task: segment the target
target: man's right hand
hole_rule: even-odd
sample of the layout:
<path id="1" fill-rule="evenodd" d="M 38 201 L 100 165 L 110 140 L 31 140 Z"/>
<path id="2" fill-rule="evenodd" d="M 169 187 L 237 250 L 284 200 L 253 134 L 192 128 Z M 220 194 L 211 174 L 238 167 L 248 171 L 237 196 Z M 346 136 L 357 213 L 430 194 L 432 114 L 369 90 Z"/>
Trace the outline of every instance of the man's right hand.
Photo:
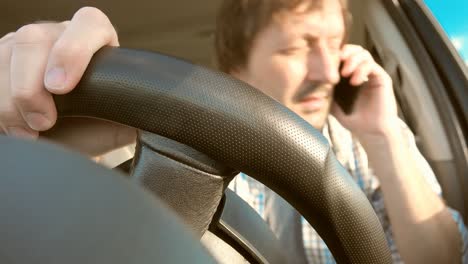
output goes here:
<path id="1" fill-rule="evenodd" d="M 37 138 L 40 132 L 48 130 L 54 126 L 57 120 L 57 111 L 51 94 L 65 94 L 69 92 L 77 85 L 95 52 L 104 46 L 119 46 L 118 38 L 115 30 L 106 15 L 96 8 L 84 7 L 77 11 L 71 20 L 60 23 L 40 23 L 23 26 L 17 31 L 6 35 L 0 39 L 0 129 L 8 135 L 31 138 Z M 73 146 L 79 150 L 91 155 L 96 155 L 117 147 L 131 142 L 135 137 L 135 129 L 100 121 L 81 121 L 75 122 L 71 119 L 66 122 L 60 122 L 48 134 L 62 143 Z M 77 128 L 78 122 L 81 127 L 78 134 Z"/>

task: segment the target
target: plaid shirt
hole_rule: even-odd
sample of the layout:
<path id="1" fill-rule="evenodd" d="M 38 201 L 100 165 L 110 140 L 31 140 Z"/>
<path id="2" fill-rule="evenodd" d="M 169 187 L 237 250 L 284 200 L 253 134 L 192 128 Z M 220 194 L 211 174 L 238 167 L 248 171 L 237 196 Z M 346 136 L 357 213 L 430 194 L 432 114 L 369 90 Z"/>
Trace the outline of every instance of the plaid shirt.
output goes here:
<path id="1" fill-rule="evenodd" d="M 377 214 L 384 229 L 387 240 L 391 250 L 394 263 L 403 263 L 401 259 L 393 239 L 392 229 L 385 208 L 382 193 L 379 187 L 379 181 L 372 172 L 368 165 L 368 160 L 363 148 L 352 136 L 350 132 L 340 125 L 336 119 L 330 116 L 326 125 L 323 131 L 324 136 L 328 139 L 335 153 L 337 158 L 350 174 L 367 196 Z M 253 207 L 264 219 L 268 218 L 265 208 L 265 202 L 268 198 L 267 195 L 276 195 L 262 184 L 242 173 L 231 182 L 232 183 L 228 186 Z M 301 217 L 302 235 L 306 258 L 309 263 L 335 263 L 332 255 L 325 243 L 303 217 Z M 435 193 L 441 196 L 441 189 L 430 167 L 417 148 L 415 142 L 413 134 L 405 124 L 401 122 L 403 130 L 407 138 L 407 146 L 416 158 L 419 167 L 423 172 L 424 177 Z M 468 232 L 459 213 L 453 210 L 450 211 L 458 226 L 462 239 L 462 244 L 460 247 L 462 251 L 463 263 L 468 263 Z"/>

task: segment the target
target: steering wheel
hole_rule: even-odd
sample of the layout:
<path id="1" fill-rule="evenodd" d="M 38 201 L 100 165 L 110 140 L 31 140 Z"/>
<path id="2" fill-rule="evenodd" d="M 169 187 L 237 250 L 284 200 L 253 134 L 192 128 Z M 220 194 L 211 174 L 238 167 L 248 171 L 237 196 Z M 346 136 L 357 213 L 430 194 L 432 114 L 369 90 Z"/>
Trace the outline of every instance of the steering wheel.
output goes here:
<path id="1" fill-rule="evenodd" d="M 74 91 L 64 96 L 55 96 L 59 116 L 83 116 L 106 119 L 143 130 L 182 144 L 205 155 L 213 160 L 224 164 L 235 171 L 241 171 L 261 182 L 281 196 L 302 214 L 324 240 L 338 263 L 391 263 L 391 255 L 380 223 L 367 199 L 335 157 L 325 138 L 320 133 L 291 111 L 247 84 L 223 74 L 161 54 L 118 48 L 104 48 L 95 55 L 82 80 Z M 217 194 L 206 208 L 207 212 L 203 217 L 211 218 L 221 197 Z M 148 159 L 135 159 L 131 171 L 136 174 L 140 168 L 147 166 Z M 204 232 L 208 223 L 205 218 L 194 231 Z M 198 193 L 205 198 L 211 195 Z"/>

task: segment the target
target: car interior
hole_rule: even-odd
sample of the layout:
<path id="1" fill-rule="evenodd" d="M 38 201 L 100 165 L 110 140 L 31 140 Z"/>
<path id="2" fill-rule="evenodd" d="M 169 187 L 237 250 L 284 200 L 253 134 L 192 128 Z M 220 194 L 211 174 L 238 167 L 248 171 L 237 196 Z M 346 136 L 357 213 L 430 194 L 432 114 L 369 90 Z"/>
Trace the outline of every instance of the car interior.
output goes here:
<path id="1" fill-rule="evenodd" d="M 261 168 L 236 160 L 230 151 L 236 149 L 236 142 L 251 143 L 247 132 L 244 139 L 234 137 L 231 144 L 224 138 L 233 119 L 246 121 L 235 125 L 248 131 L 268 127 L 268 122 L 260 116 L 254 117 L 265 125 L 252 128 L 248 110 L 243 117 L 237 105 L 258 105 L 278 112 L 278 120 L 290 124 L 315 146 L 323 147 L 322 138 L 273 101 L 255 93 L 255 100 L 248 102 L 252 89 L 216 71 L 213 52 L 213 37 L 215 17 L 220 0 L 189 1 L 161 1 L 55 0 L 33 1 L 0 2 L 0 10 L 8 10 L 0 20 L 0 36 L 15 30 L 22 25 L 39 21 L 60 21 L 68 19 L 82 6 L 96 6 L 106 13 L 117 30 L 122 50 L 103 50 L 96 60 L 87 80 L 81 85 L 82 91 L 69 96 L 55 98 L 62 116 L 85 115 L 124 123 L 140 128 L 137 144 L 112 153 L 113 157 L 104 160 L 105 165 L 115 169 L 111 172 L 48 144 L 34 144 L 1 137 L 2 168 L 12 175 L 21 175 L 21 186 L 9 177 L 1 183 L 0 199 L 13 201 L 2 208 L 7 212 L 21 212 L 0 222 L 0 229 L 12 231 L 0 241 L 5 246 L 0 252 L 0 257 L 15 263 L 25 263 L 37 257 L 49 263 L 74 259 L 68 263 L 99 262 L 127 263 L 133 261 L 146 263 L 159 258 L 162 262 L 273 263 L 287 263 L 287 259 L 265 222 L 237 195 L 225 188 L 239 170 L 259 179 L 281 195 L 322 232 L 339 263 L 389 263 L 388 247 L 382 246 L 383 237 L 373 220 L 367 220 L 368 205 L 356 207 L 361 199 L 344 180 L 346 172 L 336 169 L 332 159 L 319 159 L 314 151 L 307 158 L 316 162 L 314 175 L 319 180 L 331 175 L 342 182 L 351 197 L 348 205 L 343 197 L 332 196 L 352 217 L 337 216 L 334 203 L 325 209 L 314 199 L 324 196 L 297 189 L 299 196 L 279 185 L 282 180 L 264 177 Z M 466 142 L 460 139 L 455 125 L 448 125 L 447 116 L 456 111 L 449 107 L 441 109 L 445 94 L 435 93 L 434 85 L 444 86 L 436 73 L 432 63 L 421 63 L 427 55 L 420 43 L 409 43 L 404 23 L 397 19 L 400 11 L 398 1 L 349 0 L 353 21 L 349 41 L 367 48 L 392 77 L 400 115 L 416 136 L 417 145 L 433 169 L 441 185 L 444 200 L 466 218 L 468 199 L 465 181 L 467 154 Z M 48 182 L 73 190 L 69 180 L 86 175 L 81 182 L 73 182 L 82 188 L 92 185 L 96 175 L 106 175 L 100 184 L 110 188 L 86 192 L 86 210 L 76 205 L 79 191 L 53 192 L 53 184 L 45 185 L 16 161 L 28 158 L 35 161 L 31 167 Z M 24 204 L 22 210 L 45 207 L 33 216 L 45 214 L 54 219 L 55 229 L 47 225 L 48 218 L 16 224 L 23 211 L 16 210 L 17 204 Z M 107 198 L 90 210 L 92 199 L 102 200 L 102 194 L 113 198 L 119 190 L 130 198 L 118 208 Z M 24 232 L 29 228 L 48 230 L 58 239 L 39 247 L 40 239 L 29 239 L 38 235 L 48 237 L 47 232 Z M 26 202 L 30 193 L 37 194 L 26 182 L 38 184 L 55 196 L 37 193 L 38 199 Z M 265 140 L 276 137 L 291 145 L 291 152 L 276 150 L 280 153 L 294 153 L 297 147 L 282 137 L 279 130 L 274 136 L 264 132 Z M 253 151 L 242 153 L 247 161 L 256 159 L 271 163 L 270 157 L 260 157 Z M 105 232 L 91 232 L 95 226 L 113 223 L 116 218 L 120 219 Z M 349 226 L 360 226 L 373 236 L 350 231 Z M 213 113 L 213 123 L 204 120 L 195 113 Z M 167 105 L 169 113 L 153 107 L 154 100 Z M 120 77 L 123 93 L 117 93 L 111 88 Z M 220 107 L 233 94 L 243 99 Z M 62 196 L 76 206 L 74 211 L 59 201 Z M 41 199 L 55 199 L 49 211 Z M 82 227 L 71 228 L 73 222 L 80 222 L 81 215 L 85 215 Z M 58 244 L 67 237 L 80 237 L 74 242 Z M 109 99 L 96 105 L 89 103 L 105 96 Z M 310 186 L 321 188 L 327 184 L 318 180 Z M 48 246 L 55 248 L 41 255 L 38 250 Z M 146 63 L 145 68 L 138 65 L 130 66 L 137 59 Z M 93 250 L 82 241 L 97 241 Z M 55 166 L 54 159 L 74 168 Z M 133 186 L 135 182 L 144 186 L 148 193 Z M 257 140 L 260 147 L 269 146 L 268 141 Z M 122 231 L 121 236 L 108 236 L 114 230 Z M 59 208 L 68 215 L 52 212 L 51 208 Z M 199 78 L 215 83 L 218 87 L 211 87 Z M 206 127 L 214 124 L 219 131 L 209 131 Z M 152 91 L 146 83 L 158 85 L 158 89 Z M 189 89 L 203 91 L 185 93 L 182 88 Z M 129 209 L 135 217 L 121 214 Z M 131 237 L 129 244 L 117 240 Z M 49 167 L 60 167 L 48 175 Z M 86 240 L 85 235 L 96 236 L 94 240 Z M 321 215 L 327 220 L 310 220 Z M 138 87 L 138 93 L 133 93 L 131 87 Z M 122 178 L 113 173 L 131 175 Z M 170 119 L 161 127 L 160 120 Z M 61 235 L 62 230 L 76 230 Z M 208 93 L 214 98 L 203 100 Z M 111 106 L 119 109 L 106 112 Z M 330 185 L 334 191 L 339 185 Z M 147 217 L 148 221 L 141 221 L 141 217 Z M 302 167 L 297 174 L 305 173 Z"/>

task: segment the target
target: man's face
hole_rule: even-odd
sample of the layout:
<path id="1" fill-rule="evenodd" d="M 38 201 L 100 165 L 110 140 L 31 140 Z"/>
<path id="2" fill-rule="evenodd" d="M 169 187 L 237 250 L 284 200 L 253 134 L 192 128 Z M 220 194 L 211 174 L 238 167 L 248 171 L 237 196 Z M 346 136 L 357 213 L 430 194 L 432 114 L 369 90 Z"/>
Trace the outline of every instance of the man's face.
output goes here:
<path id="1" fill-rule="evenodd" d="M 306 12 L 306 6 L 301 6 L 296 10 L 283 14 L 257 35 L 249 55 L 246 67 L 232 74 L 285 105 L 318 129 L 322 129 L 331 106 L 333 88 L 340 78 L 338 71 L 341 47 L 345 32 L 343 18 L 340 4 L 338 0 L 325 0 L 321 9 Z"/>

